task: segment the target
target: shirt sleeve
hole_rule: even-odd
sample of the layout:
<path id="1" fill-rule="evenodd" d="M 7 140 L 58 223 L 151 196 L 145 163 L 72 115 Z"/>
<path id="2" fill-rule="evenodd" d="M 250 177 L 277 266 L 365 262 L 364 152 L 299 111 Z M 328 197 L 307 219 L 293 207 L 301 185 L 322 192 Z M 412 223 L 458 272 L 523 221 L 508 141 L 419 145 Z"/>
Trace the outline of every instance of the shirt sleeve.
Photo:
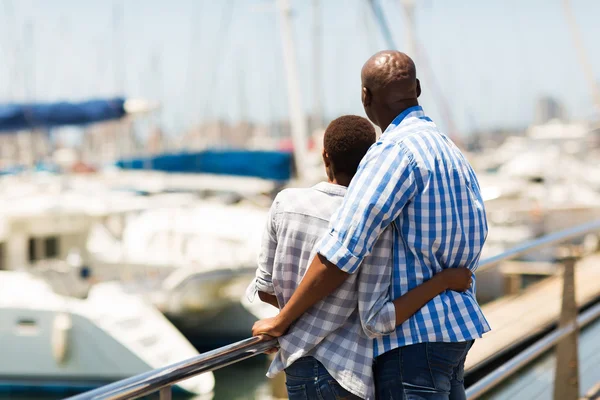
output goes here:
<path id="1" fill-rule="evenodd" d="M 274 295 L 275 293 L 272 278 L 275 256 L 277 245 L 277 237 L 276 233 L 277 221 L 276 222 L 279 199 L 276 197 L 269 211 L 265 228 L 263 232 L 255 277 L 246 290 L 246 295 L 249 301 L 253 302 L 257 292 L 259 291 Z"/>
<path id="2" fill-rule="evenodd" d="M 392 264 L 393 227 L 389 226 L 380 236 L 374 245 L 372 253 L 364 259 L 363 266 L 358 273 L 358 305 L 361 324 L 364 332 L 370 338 L 391 334 L 396 328 L 395 307 L 392 301 L 390 292 L 391 288 L 393 263 Z"/>
<path id="3" fill-rule="evenodd" d="M 418 186 L 423 184 L 423 178 L 415 165 L 412 155 L 402 144 L 391 142 L 378 142 L 369 149 L 349 187 L 342 206 L 331 220 L 329 232 L 318 245 L 318 252 L 329 261 L 345 272 L 352 273 L 356 272 L 362 261 L 372 250 L 374 244 L 381 233 L 400 213 L 417 192 Z"/>

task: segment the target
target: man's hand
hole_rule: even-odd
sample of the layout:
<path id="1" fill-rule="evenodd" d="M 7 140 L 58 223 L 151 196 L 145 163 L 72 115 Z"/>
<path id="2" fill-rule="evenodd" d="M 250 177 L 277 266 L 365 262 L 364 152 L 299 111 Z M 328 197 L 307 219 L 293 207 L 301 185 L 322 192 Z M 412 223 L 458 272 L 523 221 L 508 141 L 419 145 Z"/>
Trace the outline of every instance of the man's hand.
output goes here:
<path id="1" fill-rule="evenodd" d="M 461 292 L 465 292 L 471 287 L 472 283 L 472 272 L 467 268 L 460 267 L 456 268 L 447 268 L 442 271 L 438 274 L 436 276 L 443 281 L 444 287 L 450 290 Z"/>
<path id="2" fill-rule="evenodd" d="M 291 324 L 301 316 L 304 312 L 338 288 L 347 278 L 350 275 L 339 269 L 319 254 L 316 255 L 311 263 L 304 277 L 292 296 L 276 317 L 260 320 L 255 323 L 252 329 L 253 336 L 265 334 L 275 337 L 279 337 L 286 333 Z"/>
<path id="3" fill-rule="evenodd" d="M 268 335 L 274 337 L 278 337 L 282 336 L 286 332 L 289 327 L 279 316 L 275 316 L 277 317 L 268 318 L 260 320 L 254 323 L 252 330 L 252 336 L 264 335 Z"/>
<path id="4" fill-rule="evenodd" d="M 301 316 L 304 312 L 338 288 L 347 278 L 350 275 L 339 269 L 319 254 L 316 255 L 311 263 L 304 277 L 292 296 L 276 317 L 266 319 L 258 321 L 254 324 L 252 331 L 253 336 L 263 334 L 267 334 L 274 337 L 279 337 L 286 333 L 291 324 Z"/>
<path id="5" fill-rule="evenodd" d="M 273 354 L 278 352 L 279 348 L 277 346 L 265 351 L 264 350 L 264 354 Z M 267 335 L 263 334 L 261 340 L 260 340 L 261 342 L 265 341 L 269 341 L 275 339 L 275 338 L 269 335 Z"/>

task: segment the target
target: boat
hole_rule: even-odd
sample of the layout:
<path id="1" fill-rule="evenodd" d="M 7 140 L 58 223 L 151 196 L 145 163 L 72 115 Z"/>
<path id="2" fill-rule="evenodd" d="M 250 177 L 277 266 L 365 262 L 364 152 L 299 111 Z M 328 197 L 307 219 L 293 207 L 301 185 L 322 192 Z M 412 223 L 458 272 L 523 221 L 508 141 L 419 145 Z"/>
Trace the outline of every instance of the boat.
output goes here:
<path id="1" fill-rule="evenodd" d="M 481 153 L 468 155 L 477 173 L 486 206 L 489 230 L 488 236 L 481 258 L 487 258 L 498 254 L 519 244 L 555 231 L 559 231 L 600 217 L 600 170 L 597 165 L 600 131 L 595 124 L 587 122 L 571 122 L 555 119 L 551 119 L 543 123 L 532 125 L 521 136 L 510 136 L 500 145 L 483 149 Z M 484 302 L 499 297 L 506 293 L 506 284 L 501 269 L 492 269 L 478 275 L 478 294 Z M 539 251 L 531 253 L 519 260 L 523 268 L 528 261 L 541 262 L 552 262 L 556 257 L 555 248 L 549 247 Z M 580 243 L 592 248 L 599 240 L 599 235 L 589 234 Z"/>
<path id="2" fill-rule="evenodd" d="M 207 340 L 245 337 L 254 320 L 240 305 L 238 298 L 254 275 L 261 237 L 268 211 L 265 207 L 244 202 L 236 204 L 225 204 L 217 199 L 197 201 L 185 207 L 168 207 L 146 210 L 129 219 L 119 241 L 115 241 L 112 248 L 97 245 L 91 255 L 95 269 L 104 271 L 108 268 L 137 271 L 144 269 L 149 273 L 144 277 L 137 276 L 133 279 L 124 279 L 123 283 L 128 290 L 141 296 L 156 306 L 188 337 L 202 337 Z M 91 238 L 90 244 L 100 242 L 101 232 L 96 232 Z M 104 243 L 109 241 L 106 233 Z"/>
<path id="3" fill-rule="evenodd" d="M 592 154 L 593 149 L 590 145 L 598 134 L 598 130 L 588 123 L 572 123 L 556 120 L 551 120 L 546 123 L 531 126 L 523 137 L 511 137 L 500 147 L 488 150 L 475 157 L 474 163 L 477 169 L 483 192 L 486 196 L 486 206 L 490 219 L 498 221 L 510 213 L 510 218 L 534 228 L 533 236 L 538 236 L 546 232 L 556 231 L 600 216 L 600 170 Z"/>
<path id="4" fill-rule="evenodd" d="M 165 153 L 153 156 L 122 159 L 117 161 L 114 166 L 127 170 L 153 170 L 173 173 L 202 174 L 215 174 L 242 177 L 253 177 L 276 181 L 288 181 L 292 175 L 292 153 L 284 151 L 277 151 L 230 149 L 207 149 L 202 151 L 191 152 Z"/>
<path id="5" fill-rule="evenodd" d="M 199 355 L 197 351 L 173 325 L 156 309 L 137 297 L 125 293 L 117 283 L 101 283 L 91 287 L 85 298 L 76 298 L 56 294 L 48 283 L 26 272 L 10 271 L 0 271 L 0 324 L 3 328 L 0 332 L 0 351 L 3 361 L 0 365 L 0 386 L 12 390 L 44 390 L 50 387 L 66 391 L 85 390 Z M 181 391 L 198 396 L 202 399 L 211 399 L 214 386 L 214 377 L 211 372 L 176 384 Z"/>
<path id="6" fill-rule="evenodd" d="M 40 129 L 48 129 L 65 126 L 82 125 L 121 119 L 132 114 L 146 113 L 156 109 L 157 105 L 142 99 L 127 99 L 118 97 L 107 99 L 94 99 L 77 102 L 64 101 L 43 103 L 16 103 L 0 104 L 0 133 L 13 133 L 21 130 Z"/>
<path id="7" fill-rule="evenodd" d="M 226 338 L 235 339 L 246 335 L 254 320 L 239 304 L 239 295 L 254 274 L 255 262 L 268 209 L 269 195 L 253 192 L 258 188 L 270 193 L 273 184 L 254 185 L 244 180 L 237 182 L 238 191 L 225 191 L 234 178 L 225 177 L 195 176 L 188 182 L 183 175 L 173 181 L 159 172 L 131 171 L 120 173 L 93 174 L 86 177 L 36 174 L 1 177 L 3 188 L 0 192 L 0 269 L 28 271 L 49 283 L 56 291 L 69 296 L 79 296 L 95 283 L 117 281 L 130 294 L 138 296 L 159 309 L 190 337 L 204 336 L 210 340 Z M 89 276 L 85 281 L 78 278 L 82 275 Z M 141 181 L 142 186 L 129 184 Z M 179 191 L 182 186 L 188 191 Z"/>
<path id="8" fill-rule="evenodd" d="M 48 162 L 47 158 L 50 146 L 46 139 L 49 133 L 58 128 L 76 127 L 81 128 L 100 123 L 129 121 L 133 118 L 153 111 L 158 108 L 158 104 L 144 99 L 116 97 L 114 98 L 98 98 L 79 101 L 32 102 L 28 103 L 0 103 L 0 138 L 3 146 L 18 148 L 19 158 L 10 156 L 6 159 L 0 159 L 0 175 L 28 173 L 37 170 L 57 172 L 64 172 L 74 168 L 81 170 L 83 166 L 73 159 L 69 149 L 58 149 L 53 155 L 61 159 Z M 16 138 L 18 133 L 28 133 L 30 140 L 26 143 L 17 144 Z M 132 141 L 132 131 L 128 129 L 119 135 L 126 136 L 128 140 Z M 84 170 L 94 170 L 88 166 L 84 166 Z M 44 153 L 39 151 L 40 146 L 45 148 Z M 62 164 L 66 160 L 70 165 Z"/>

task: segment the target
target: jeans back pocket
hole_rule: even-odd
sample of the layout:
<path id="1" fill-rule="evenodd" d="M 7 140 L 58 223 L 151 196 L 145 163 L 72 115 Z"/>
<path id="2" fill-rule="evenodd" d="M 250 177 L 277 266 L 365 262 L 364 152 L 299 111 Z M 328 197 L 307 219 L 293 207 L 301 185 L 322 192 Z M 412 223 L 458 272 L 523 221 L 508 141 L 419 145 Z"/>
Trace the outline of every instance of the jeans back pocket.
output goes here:
<path id="1" fill-rule="evenodd" d="M 302 384 L 303 385 L 287 385 L 287 382 L 286 385 L 289 400 L 308 400 L 306 385 Z"/>

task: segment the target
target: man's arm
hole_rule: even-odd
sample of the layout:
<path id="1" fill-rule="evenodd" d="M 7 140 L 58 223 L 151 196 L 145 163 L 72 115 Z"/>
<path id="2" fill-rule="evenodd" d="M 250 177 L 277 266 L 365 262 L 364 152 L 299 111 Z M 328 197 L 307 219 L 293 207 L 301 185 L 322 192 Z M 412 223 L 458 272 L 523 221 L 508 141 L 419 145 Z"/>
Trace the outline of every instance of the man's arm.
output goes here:
<path id="1" fill-rule="evenodd" d="M 267 334 L 274 337 L 282 336 L 293 322 L 301 316 L 308 309 L 331 293 L 344 282 L 348 275 L 347 273 L 342 271 L 319 254 L 314 258 L 299 286 L 284 307 L 277 316 L 257 321 L 252 328 L 252 334 L 255 336 L 261 334 Z"/>
<path id="2" fill-rule="evenodd" d="M 361 324 L 365 333 L 372 338 L 391 333 L 432 299 L 446 290 L 464 291 L 468 289 L 471 281 L 471 271 L 466 268 L 455 268 L 445 269 L 436 274 L 432 278 L 392 301 L 390 292 L 393 270 L 392 256 L 394 233 L 391 225 L 380 235 L 370 255 L 366 257 L 359 272 L 358 281 L 358 305 Z"/>
<path id="3" fill-rule="evenodd" d="M 277 210 L 279 199 L 276 197 L 269 211 L 262 237 L 261 246 L 259 253 L 256 273 L 255 277 L 246 290 L 246 295 L 249 301 L 253 301 L 258 291 L 259 297 L 263 302 L 263 296 L 271 296 L 275 297 L 274 287 L 272 281 L 272 277 L 274 265 L 275 255 L 277 247 L 277 238 L 276 231 L 277 225 L 276 220 L 277 214 Z M 269 300 L 265 302 L 272 304 Z M 280 306 L 276 305 L 277 309 Z"/>
<path id="4" fill-rule="evenodd" d="M 342 206 L 333 217 L 330 225 L 331 231 L 317 247 L 319 254 L 313 259 L 305 276 L 297 289 L 278 316 L 255 323 L 252 334 L 267 333 L 272 336 L 281 336 L 296 319 L 312 306 L 337 289 L 350 273 L 356 272 L 364 257 L 368 255 L 379 235 L 400 213 L 402 209 L 415 194 L 418 186 L 422 184 L 421 177 L 415 171 L 411 156 L 400 145 L 393 143 L 377 143 L 367 153 L 350 185 Z"/>
<path id="5" fill-rule="evenodd" d="M 424 283 L 414 288 L 393 301 L 395 309 L 396 326 L 401 325 L 436 296 L 447 290 L 451 290 L 463 292 L 470 288 L 472 281 L 472 272 L 467 268 L 459 267 L 457 268 L 448 268 L 443 270 Z"/>
<path id="6" fill-rule="evenodd" d="M 382 308 L 368 310 L 367 315 L 367 319 L 363 321 L 361 316 L 362 325 L 364 330 L 368 337 L 373 338 L 392 333 L 396 327 L 401 325 L 422 308 L 430 301 L 437 296 L 447 290 L 451 290 L 463 292 L 469 289 L 472 282 L 472 273 L 468 268 L 461 267 L 445 269 L 427 281 L 419 285 L 393 301 L 385 303 Z"/>

